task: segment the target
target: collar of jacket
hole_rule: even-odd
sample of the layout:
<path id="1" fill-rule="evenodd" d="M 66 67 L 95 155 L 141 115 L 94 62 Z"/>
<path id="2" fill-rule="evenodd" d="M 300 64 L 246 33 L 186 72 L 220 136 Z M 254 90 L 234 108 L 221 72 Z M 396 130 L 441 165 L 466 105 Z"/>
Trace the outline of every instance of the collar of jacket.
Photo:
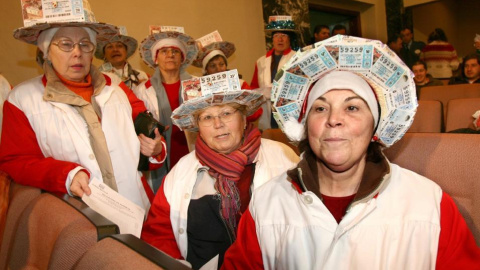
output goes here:
<path id="1" fill-rule="evenodd" d="M 390 166 L 388 161 L 382 152 L 382 159 L 377 163 L 367 161 L 365 167 L 361 182 L 354 199 L 349 207 L 349 208 L 359 203 L 367 201 L 374 197 L 387 185 L 390 178 Z M 314 153 L 310 150 L 303 152 L 302 158 L 296 167 L 287 171 L 288 179 L 290 181 L 300 188 L 301 192 L 310 191 L 312 192 L 321 199 L 322 199 L 320 192 L 320 185 L 317 166 L 317 159 Z"/>
<path id="2" fill-rule="evenodd" d="M 273 55 L 274 51 L 273 47 L 272 49 L 267 52 L 266 57 L 269 57 Z M 283 51 L 283 55 L 286 55 L 292 51 L 292 50 L 289 46 L 289 48 Z"/>
<path id="3" fill-rule="evenodd" d="M 87 102 L 71 91 L 63 84 L 56 74 L 52 66 L 46 60 L 43 67 L 44 71 L 44 75 L 42 81 L 45 87 L 44 96 L 44 100 L 49 101 L 64 103 L 72 105 L 82 106 L 89 102 Z M 99 95 L 105 86 L 110 86 L 111 82 L 110 78 L 102 73 L 92 65 L 90 69 L 90 73 L 94 90 L 92 97 Z"/>

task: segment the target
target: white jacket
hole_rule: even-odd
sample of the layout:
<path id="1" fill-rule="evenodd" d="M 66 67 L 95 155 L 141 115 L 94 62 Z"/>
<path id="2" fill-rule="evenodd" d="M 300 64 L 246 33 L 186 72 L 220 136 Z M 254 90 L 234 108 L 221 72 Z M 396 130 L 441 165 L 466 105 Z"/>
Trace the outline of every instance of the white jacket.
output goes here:
<path id="1" fill-rule="evenodd" d="M 311 191 L 299 193 L 286 178 L 286 173 L 258 188 L 252 197 L 249 209 L 256 226 L 258 241 L 262 253 L 264 269 L 435 269 L 440 230 L 440 204 L 442 197 L 442 190 L 438 185 L 424 177 L 390 163 L 391 172 L 388 181 L 378 192 L 378 196 L 371 197 L 358 201 L 353 204 L 339 224 L 318 197 Z"/>
<path id="2" fill-rule="evenodd" d="M 79 164 L 90 172 L 91 176 L 103 181 L 102 174 L 90 143 L 87 125 L 85 121 L 75 108 L 67 104 L 45 101 L 43 96 L 45 88 L 42 82 L 42 75 L 20 84 L 10 93 L 8 101 L 24 113 L 35 133 L 40 148 L 45 157 L 51 157 L 57 160 L 67 161 Z M 119 193 L 146 210 L 150 204 L 141 181 L 141 176 L 137 169 L 140 151 L 140 143 L 136 135 L 132 119 L 132 110 L 126 94 L 118 85 L 107 84 L 98 96 L 94 97 L 102 113 L 101 127 L 104 132 L 112 163 Z M 65 183 L 68 191 L 72 178 L 82 167 L 78 167 L 69 173 Z"/>
<path id="3" fill-rule="evenodd" d="M 187 225 L 188 209 L 192 192 L 197 179 L 197 173 L 199 169 L 203 167 L 197 158 L 194 150 L 180 160 L 165 178 L 164 187 L 164 193 L 170 206 L 170 216 L 173 232 L 175 236 L 177 244 L 183 258 L 187 257 L 188 244 L 187 233 Z M 254 162 L 256 164 L 253 182 L 253 189 L 257 188 L 272 178 L 293 167 L 298 163 L 299 158 L 292 149 L 284 144 L 266 139 L 261 139 L 260 149 Z"/>

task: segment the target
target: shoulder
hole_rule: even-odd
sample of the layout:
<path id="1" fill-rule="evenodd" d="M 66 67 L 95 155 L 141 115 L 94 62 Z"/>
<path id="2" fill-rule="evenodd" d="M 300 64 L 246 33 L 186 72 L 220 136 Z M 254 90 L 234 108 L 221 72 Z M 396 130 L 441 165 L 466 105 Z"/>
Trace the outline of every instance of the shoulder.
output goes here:
<path id="1" fill-rule="evenodd" d="M 430 195 L 437 199 L 441 197 L 442 189 L 438 184 L 431 180 L 417 173 L 407 169 L 401 167 L 395 164 L 390 164 L 392 185 L 399 186 L 395 188 L 409 194 L 409 197 L 414 198 L 414 197 L 423 198 Z"/>
<path id="2" fill-rule="evenodd" d="M 261 141 L 261 151 L 266 154 L 269 158 L 273 158 L 274 157 L 279 158 L 286 157 L 293 162 L 296 163 L 299 161 L 298 155 L 291 148 L 285 144 L 280 142 L 262 138 Z"/>
<path id="3" fill-rule="evenodd" d="M 286 209 L 292 209 L 296 204 L 297 198 L 301 195 L 290 181 L 286 172 L 285 172 L 268 181 L 254 190 L 249 208 L 253 216 L 266 216 L 264 215 L 276 216 L 275 211 L 283 211 Z"/>
<path id="4" fill-rule="evenodd" d="M 21 83 L 14 87 L 10 93 L 8 98 L 9 102 L 13 104 L 18 107 L 22 103 L 28 102 L 34 100 L 44 100 L 40 98 L 44 95 L 43 94 L 45 88 L 42 81 L 42 76 L 38 76 L 28 80 Z"/>

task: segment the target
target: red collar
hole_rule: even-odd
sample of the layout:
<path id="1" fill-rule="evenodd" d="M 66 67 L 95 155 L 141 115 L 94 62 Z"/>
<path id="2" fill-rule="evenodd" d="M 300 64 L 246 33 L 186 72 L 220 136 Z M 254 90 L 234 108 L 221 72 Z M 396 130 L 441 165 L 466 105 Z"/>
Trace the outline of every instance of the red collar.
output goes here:
<path id="1" fill-rule="evenodd" d="M 266 57 L 269 57 L 273 55 L 274 51 L 273 47 L 272 49 L 267 52 Z M 289 54 L 292 50 L 290 47 L 289 48 L 283 51 L 283 55 L 285 55 Z"/>

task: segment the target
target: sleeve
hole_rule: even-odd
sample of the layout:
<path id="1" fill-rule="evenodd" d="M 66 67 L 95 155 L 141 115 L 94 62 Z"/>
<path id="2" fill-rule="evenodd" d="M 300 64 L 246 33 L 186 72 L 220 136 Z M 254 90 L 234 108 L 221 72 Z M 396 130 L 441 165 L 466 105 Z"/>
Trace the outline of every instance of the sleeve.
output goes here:
<path id="1" fill-rule="evenodd" d="M 170 206 L 164 193 L 164 188 L 165 178 L 164 178 L 151 206 L 145 223 L 142 230 L 141 239 L 176 259 L 183 259 L 180 252 L 179 248 L 178 248 L 171 223 L 170 214 Z"/>
<path id="2" fill-rule="evenodd" d="M 223 264 L 221 269 L 264 269 L 261 250 L 258 242 L 255 223 L 248 209 L 242 216 L 239 223 L 236 240 L 230 248 L 226 251 Z"/>
<path id="3" fill-rule="evenodd" d="M 138 98 L 137 97 L 131 89 L 123 82 L 122 81 L 119 85 L 125 93 L 131 105 L 132 109 L 132 119 L 135 120 L 139 113 L 143 112 L 147 110 L 143 101 Z"/>
<path id="4" fill-rule="evenodd" d="M 81 165 L 74 163 L 65 161 L 57 160 L 53 158 L 44 156 L 38 144 L 36 136 L 25 114 L 18 108 L 6 100 L 3 110 L 3 124 L 0 148 L 0 169 L 10 175 L 12 179 L 20 184 L 31 186 L 53 192 L 58 192 L 67 193 L 65 185 L 69 172 Z"/>
<path id="5" fill-rule="evenodd" d="M 154 170 L 158 169 L 163 166 L 165 160 L 167 156 L 166 146 L 167 148 L 166 142 L 164 137 L 162 137 L 161 142 L 163 146 L 160 154 L 154 157 L 150 157 L 149 160 L 149 170 Z"/>
<path id="6" fill-rule="evenodd" d="M 453 51 L 452 52 L 452 57 L 450 63 L 450 67 L 451 65 L 452 70 L 457 70 L 460 64 L 456 50 L 452 47 Z"/>
<path id="7" fill-rule="evenodd" d="M 258 68 L 256 63 L 255 65 L 255 69 L 253 75 L 252 80 L 250 84 L 251 89 L 254 89 L 259 88 L 258 75 Z"/>
<path id="8" fill-rule="evenodd" d="M 244 90 L 250 90 L 253 88 L 250 88 L 249 84 L 245 81 L 244 80 L 241 86 L 241 89 Z"/>
<path id="9" fill-rule="evenodd" d="M 452 198 L 444 192 L 442 196 L 441 206 L 440 221 L 441 230 L 440 234 L 436 265 L 436 269 L 480 269 L 480 250 L 477 246 L 474 238 L 466 223 L 455 204 Z"/>

